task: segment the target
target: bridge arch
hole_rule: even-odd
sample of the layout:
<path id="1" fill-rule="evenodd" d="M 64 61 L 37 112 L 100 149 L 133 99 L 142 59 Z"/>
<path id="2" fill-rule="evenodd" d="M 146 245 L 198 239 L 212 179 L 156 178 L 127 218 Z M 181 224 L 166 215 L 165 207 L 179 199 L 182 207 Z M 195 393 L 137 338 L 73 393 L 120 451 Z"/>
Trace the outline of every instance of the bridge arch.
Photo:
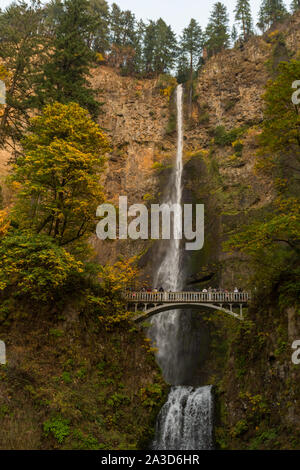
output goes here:
<path id="1" fill-rule="evenodd" d="M 184 292 L 145 292 L 147 291 L 136 292 L 128 291 L 123 294 L 128 306 L 133 305 L 136 313 L 135 322 L 141 322 L 159 313 L 179 309 L 195 309 L 199 310 L 204 307 L 223 312 L 237 319 L 243 320 L 243 307 L 248 307 L 251 298 L 251 294 L 246 292 L 227 292 L 214 291 L 196 292 L 192 291 Z M 139 313 L 139 306 L 142 306 L 144 313 Z M 234 306 L 240 309 L 238 314 L 233 309 Z"/>
<path id="2" fill-rule="evenodd" d="M 200 310 L 204 307 L 223 312 L 239 320 L 243 320 L 242 308 L 240 310 L 240 314 L 236 313 L 231 309 L 227 309 L 221 306 L 207 303 L 192 303 L 175 303 L 155 305 L 156 306 L 150 308 L 139 315 L 136 316 L 134 320 L 136 323 L 140 323 L 148 319 L 157 314 L 164 312 L 180 309 L 187 309 Z"/>

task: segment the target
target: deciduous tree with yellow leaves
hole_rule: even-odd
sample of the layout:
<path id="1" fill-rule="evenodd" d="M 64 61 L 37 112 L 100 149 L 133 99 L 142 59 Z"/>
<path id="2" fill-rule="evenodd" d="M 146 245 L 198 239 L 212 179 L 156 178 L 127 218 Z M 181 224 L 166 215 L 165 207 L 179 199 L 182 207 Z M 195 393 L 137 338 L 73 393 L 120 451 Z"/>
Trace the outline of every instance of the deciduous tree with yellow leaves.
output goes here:
<path id="1" fill-rule="evenodd" d="M 54 238 L 59 245 L 64 246 L 88 236 L 95 228 L 96 207 L 104 201 L 104 194 L 99 182 L 100 174 L 103 169 L 106 153 L 109 149 L 108 139 L 98 126 L 90 119 L 88 112 L 75 103 L 63 104 L 55 103 L 45 107 L 41 115 L 32 119 L 30 133 L 22 140 L 23 154 L 15 165 L 12 180 L 20 185 L 16 204 L 13 213 L 14 220 L 22 229 L 26 228 L 38 233 L 43 233 Z"/>

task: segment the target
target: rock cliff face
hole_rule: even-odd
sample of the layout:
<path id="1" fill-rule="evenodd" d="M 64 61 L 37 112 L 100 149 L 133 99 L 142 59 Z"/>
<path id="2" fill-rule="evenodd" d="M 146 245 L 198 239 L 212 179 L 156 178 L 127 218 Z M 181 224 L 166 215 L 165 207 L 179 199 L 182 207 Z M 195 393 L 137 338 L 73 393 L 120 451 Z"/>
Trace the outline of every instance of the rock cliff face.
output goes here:
<path id="1" fill-rule="evenodd" d="M 156 162 L 160 162 L 163 155 L 169 153 L 172 157 L 174 149 L 173 139 L 167 138 L 165 134 L 169 118 L 169 102 L 168 97 L 164 97 L 158 80 L 139 80 L 120 76 L 113 69 L 102 67 L 95 71 L 92 80 L 93 86 L 98 92 L 99 101 L 104 103 L 98 124 L 107 132 L 111 139 L 112 152 L 108 160 L 107 167 L 103 183 L 110 201 L 118 205 L 118 196 L 127 196 L 129 204 L 139 203 L 151 200 L 158 191 L 159 182 L 154 167 Z M 134 254 L 145 249 L 145 242 L 130 243 L 118 241 L 108 246 L 95 239 L 95 246 L 101 262 L 114 258 L 119 254 Z"/>

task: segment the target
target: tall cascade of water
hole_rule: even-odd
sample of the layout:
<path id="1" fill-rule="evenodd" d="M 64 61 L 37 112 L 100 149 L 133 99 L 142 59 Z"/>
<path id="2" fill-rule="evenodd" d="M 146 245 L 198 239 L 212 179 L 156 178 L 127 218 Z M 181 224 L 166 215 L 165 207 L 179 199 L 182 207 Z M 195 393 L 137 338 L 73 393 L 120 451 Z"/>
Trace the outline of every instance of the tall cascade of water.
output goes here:
<path id="1" fill-rule="evenodd" d="M 154 448 L 158 450 L 199 450 L 212 448 L 213 420 L 213 404 L 211 387 L 204 387 L 196 388 L 184 386 L 180 386 L 178 371 L 179 357 L 180 353 L 178 340 L 181 332 L 180 327 L 180 311 L 171 311 L 155 316 L 152 320 L 149 334 L 158 349 L 157 360 L 162 369 L 165 380 L 169 383 L 176 386 L 172 388 L 167 402 L 163 407 L 158 418 Z M 181 267 L 181 240 L 180 227 L 174 218 L 175 235 L 169 242 L 156 274 L 155 286 L 163 286 L 166 291 L 180 291 L 183 287 L 183 279 Z M 183 145 L 183 86 L 179 85 L 176 92 L 177 110 L 177 148 L 176 163 L 164 202 L 170 205 L 182 203 Z"/>

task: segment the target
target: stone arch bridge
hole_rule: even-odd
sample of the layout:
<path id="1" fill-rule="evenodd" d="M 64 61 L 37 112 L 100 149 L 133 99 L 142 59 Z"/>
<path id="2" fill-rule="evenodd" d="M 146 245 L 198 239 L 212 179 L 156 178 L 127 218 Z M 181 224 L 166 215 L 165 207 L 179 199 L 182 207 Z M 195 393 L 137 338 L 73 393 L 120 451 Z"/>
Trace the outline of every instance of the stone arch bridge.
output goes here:
<path id="1" fill-rule="evenodd" d="M 156 293 L 150 292 L 126 292 L 124 295 L 130 307 L 134 305 L 134 309 L 137 314 L 134 320 L 137 323 L 142 322 L 156 314 L 167 311 L 179 309 L 195 309 L 199 310 L 204 307 L 223 312 L 239 320 L 243 320 L 243 308 L 247 308 L 251 298 L 251 294 L 246 292 L 192 292 L 160 292 Z"/>

